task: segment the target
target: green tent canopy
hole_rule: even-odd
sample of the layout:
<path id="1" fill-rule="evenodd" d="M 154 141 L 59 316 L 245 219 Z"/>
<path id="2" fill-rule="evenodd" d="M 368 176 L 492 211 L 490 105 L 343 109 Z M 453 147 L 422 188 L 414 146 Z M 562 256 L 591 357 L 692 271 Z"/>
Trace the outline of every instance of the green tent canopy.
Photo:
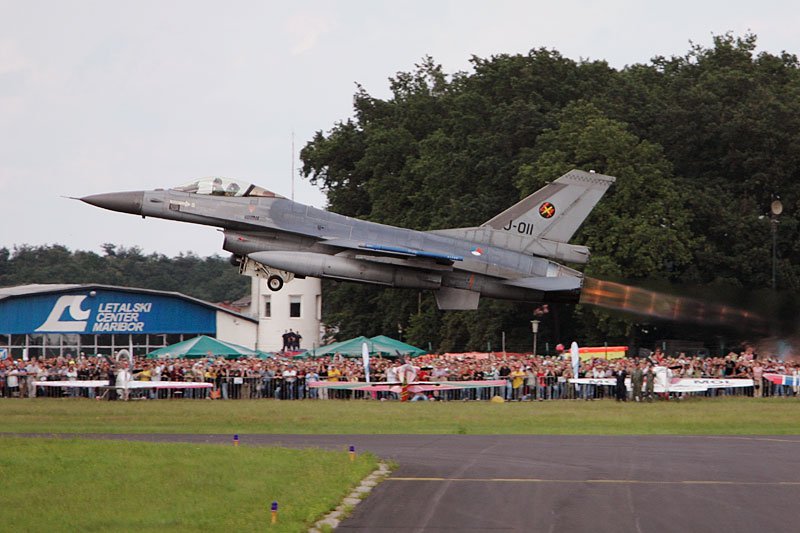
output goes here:
<path id="1" fill-rule="evenodd" d="M 357 357 L 362 355 L 362 343 L 366 342 L 371 355 L 376 354 L 372 349 L 370 338 L 360 336 L 355 338 L 343 341 L 333 343 L 328 345 L 313 349 L 308 352 L 315 357 L 321 357 L 331 355 L 340 354 L 347 357 Z"/>
<path id="2" fill-rule="evenodd" d="M 362 345 L 366 342 L 370 355 L 380 355 L 384 357 L 393 358 L 398 357 L 398 355 L 414 357 L 428 353 L 413 346 L 385 336 L 378 336 L 371 338 L 360 336 L 355 338 L 330 344 L 329 345 L 317 348 L 308 352 L 309 356 L 320 357 L 338 354 L 347 357 L 360 357 L 362 354 Z"/>
<path id="3" fill-rule="evenodd" d="M 222 356 L 228 359 L 233 359 L 243 357 L 259 357 L 262 352 L 258 352 L 249 348 L 210 337 L 206 336 L 199 336 L 178 343 L 155 350 L 149 353 L 147 357 L 152 359 L 159 358 L 182 358 L 197 359 L 210 356 L 214 357 L 218 357 Z"/>
<path id="4" fill-rule="evenodd" d="M 398 352 L 402 355 L 406 355 L 412 357 L 417 357 L 426 354 L 426 351 L 409 344 L 400 341 L 383 335 L 379 335 L 370 339 L 378 352 L 385 353 L 391 353 L 396 355 Z"/>

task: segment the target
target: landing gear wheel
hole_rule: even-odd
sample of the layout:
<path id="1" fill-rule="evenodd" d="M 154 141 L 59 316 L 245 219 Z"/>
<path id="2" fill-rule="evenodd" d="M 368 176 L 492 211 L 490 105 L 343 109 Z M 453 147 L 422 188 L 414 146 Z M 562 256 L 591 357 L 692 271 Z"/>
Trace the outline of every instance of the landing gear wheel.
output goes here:
<path id="1" fill-rule="evenodd" d="M 273 275 L 268 278 L 267 283 L 268 288 L 272 291 L 279 291 L 283 287 L 284 283 L 283 279 L 279 276 Z"/>

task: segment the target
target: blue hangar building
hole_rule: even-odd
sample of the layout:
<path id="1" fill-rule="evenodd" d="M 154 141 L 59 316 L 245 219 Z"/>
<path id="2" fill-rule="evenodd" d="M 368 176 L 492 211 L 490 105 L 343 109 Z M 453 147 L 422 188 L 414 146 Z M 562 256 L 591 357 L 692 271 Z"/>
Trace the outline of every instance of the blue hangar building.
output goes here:
<path id="1" fill-rule="evenodd" d="M 120 349 L 133 347 L 134 355 L 144 355 L 155 349 L 200 335 L 207 335 L 252 348 L 256 345 L 258 321 L 253 318 L 216 305 L 178 293 L 153 290 L 90 284 L 40 284 L 0 288 L 0 357 L 24 358 L 65 356 L 69 354 L 110 354 Z"/>

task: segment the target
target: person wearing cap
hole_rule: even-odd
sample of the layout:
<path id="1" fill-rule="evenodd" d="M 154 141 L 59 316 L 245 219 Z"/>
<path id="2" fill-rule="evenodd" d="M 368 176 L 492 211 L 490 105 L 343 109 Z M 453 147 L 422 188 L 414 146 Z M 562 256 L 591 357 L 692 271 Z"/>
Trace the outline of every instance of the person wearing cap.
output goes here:
<path id="1" fill-rule="evenodd" d="M 78 373 L 75 362 L 74 360 L 70 360 L 69 363 L 68 368 L 65 374 L 66 379 L 71 383 L 76 382 L 78 377 Z M 69 397 L 76 397 L 78 393 L 78 387 L 69 387 L 68 391 Z"/>

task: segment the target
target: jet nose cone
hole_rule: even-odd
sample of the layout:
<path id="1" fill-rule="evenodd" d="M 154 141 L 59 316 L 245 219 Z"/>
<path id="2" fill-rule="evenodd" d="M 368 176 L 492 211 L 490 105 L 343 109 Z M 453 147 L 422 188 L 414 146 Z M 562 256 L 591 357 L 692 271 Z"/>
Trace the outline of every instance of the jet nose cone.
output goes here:
<path id="1" fill-rule="evenodd" d="M 134 214 L 141 214 L 143 201 L 144 191 L 131 191 L 129 192 L 122 192 L 98 194 L 80 198 L 81 201 L 102 208 L 115 211 Z"/>

